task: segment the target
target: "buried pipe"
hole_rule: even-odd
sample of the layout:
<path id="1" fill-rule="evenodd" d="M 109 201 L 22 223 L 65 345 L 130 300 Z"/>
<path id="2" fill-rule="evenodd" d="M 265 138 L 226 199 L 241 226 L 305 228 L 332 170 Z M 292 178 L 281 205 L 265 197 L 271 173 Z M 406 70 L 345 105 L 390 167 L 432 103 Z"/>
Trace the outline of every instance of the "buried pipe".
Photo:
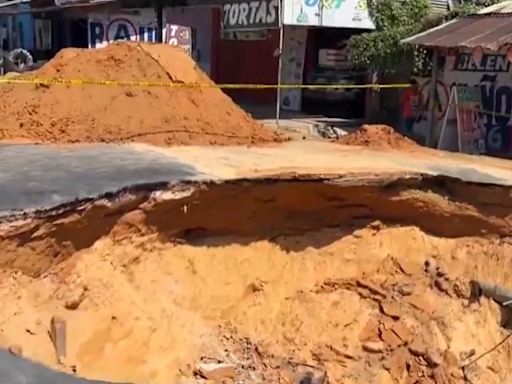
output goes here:
<path id="1" fill-rule="evenodd" d="M 493 299 L 497 303 L 502 306 L 506 307 L 512 304 L 512 289 L 505 288 L 496 284 L 471 280 L 470 285 L 471 294 L 470 299 L 472 301 L 476 301 L 482 296 Z"/>

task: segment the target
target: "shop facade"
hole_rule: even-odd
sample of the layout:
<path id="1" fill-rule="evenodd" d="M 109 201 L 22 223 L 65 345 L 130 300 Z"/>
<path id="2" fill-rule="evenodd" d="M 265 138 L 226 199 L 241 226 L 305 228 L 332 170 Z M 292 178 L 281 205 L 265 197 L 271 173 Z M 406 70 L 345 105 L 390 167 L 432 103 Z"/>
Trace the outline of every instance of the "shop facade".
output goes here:
<path id="1" fill-rule="evenodd" d="M 67 47 L 98 48 L 116 40 L 126 40 L 150 42 L 163 41 L 187 49 L 203 71 L 219 84 L 253 84 L 270 85 L 334 84 L 345 85 L 365 82 L 364 74 L 355 72 L 349 63 L 348 40 L 351 36 L 374 28 L 368 13 L 366 0 L 281 0 L 242 0 L 188 1 L 178 7 L 164 7 L 160 18 L 152 3 L 141 0 L 124 1 L 38 0 L 32 2 L 29 24 L 32 30 L 25 27 L 23 40 L 11 45 L 27 47 L 41 60 L 49 59 L 59 50 Z M 279 104 L 283 110 L 311 112 L 353 118 L 349 113 L 363 114 L 364 92 L 351 90 L 304 90 L 298 89 L 282 89 Z M 240 103 L 268 105 L 276 104 L 278 91 L 274 88 L 260 89 L 242 89 L 226 89 L 227 94 Z"/>

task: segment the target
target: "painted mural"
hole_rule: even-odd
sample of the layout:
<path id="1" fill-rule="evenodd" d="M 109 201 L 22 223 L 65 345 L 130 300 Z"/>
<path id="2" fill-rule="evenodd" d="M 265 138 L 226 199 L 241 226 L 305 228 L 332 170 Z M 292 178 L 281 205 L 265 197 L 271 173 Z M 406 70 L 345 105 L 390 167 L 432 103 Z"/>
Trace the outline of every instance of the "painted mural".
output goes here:
<path id="1" fill-rule="evenodd" d="M 446 113 L 449 96 L 452 87 L 456 85 L 474 87 L 479 87 L 481 93 L 480 118 L 486 130 L 485 145 L 487 153 L 491 155 L 512 156 L 512 64 L 508 59 L 506 53 L 496 53 L 486 52 L 478 64 L 469 52 L 461 52 L 456 55 L 448 56 L 437 87 L 435 104 L 436 112 L 436 126 L 440 125 Z M 423 118 L 417 121 L 414 127 L 414 131 L 423 135 L 429 130 L 428 114 L 423 114 Z M 430 79 L 417 79 L 423 91 L 425 103 L 424 107 L 427 111 Z"/>

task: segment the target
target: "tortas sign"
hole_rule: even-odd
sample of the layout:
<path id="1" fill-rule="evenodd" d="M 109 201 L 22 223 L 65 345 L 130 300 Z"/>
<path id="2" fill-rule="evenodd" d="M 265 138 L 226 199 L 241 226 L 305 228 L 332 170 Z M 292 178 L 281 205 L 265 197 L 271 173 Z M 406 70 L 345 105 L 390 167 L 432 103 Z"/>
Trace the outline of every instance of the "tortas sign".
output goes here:
<path id="1" fill-rule="evenodd" d="M 254 0 L 252 1 L 232 1 L 228 2 L 223 5 L 223 16 L 222 23 L 225 31 L 255 30 L 260 29 L 279 28 L 278 8 L 278 4 L 277 0 Z"/>

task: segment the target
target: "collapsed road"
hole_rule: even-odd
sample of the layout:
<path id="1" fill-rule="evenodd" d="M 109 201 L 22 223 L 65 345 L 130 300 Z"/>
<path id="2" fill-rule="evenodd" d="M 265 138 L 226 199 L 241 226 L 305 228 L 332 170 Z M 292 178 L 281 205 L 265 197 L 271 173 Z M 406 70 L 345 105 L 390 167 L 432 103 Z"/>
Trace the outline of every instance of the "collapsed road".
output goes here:
<path id="1" fill-rule="evenodd" d="M 2 249 L 0 294 L 7 305 L 0 315 L 2 346 L 21 346 L 22 355 L 69 374 L 115 382 L 172 382 L 185 378 L 200 381 L 210 374 L 198 368 L 205 365 L 234 382 L 293 380 L 307 375 L 331 382 L 393 382 L 403 377 L 435 383 L 463 382 L 469 376 L 474 383 L 503 382 L 512 350 L 505 343 L 499 353 L 464 370 L 459 369 L 471 350 L 484 351 L 506 333 L 497 304 L 483 300 L 470 311 L 462 309 L 469 303 L 471 280 L 477 278 L 512 285 L 512 278 L 503 266 L 511 262 L 511 191 L 510 186 L 469 182 L 448 176 L 400 172 L 381 174 L 354 172 L 336 175 L 293 174 L 210 180 L 185 176 L 183 180 L 142 183 L 77 199 L 51 207 L 30 208 L 30 212 L 14 212 L 4 217 L 0 237 Z M 48 333 L 49 320 L 56 315 L 64 318 L 67 328 L 67 357 L 59 363 Z M 192 162 L 187 169 L 202 169 Z"/>
<path id="2" fill-rule="evenodd" d="M 0 347 L 10 352 L 0 352 L 0 382 L 31 380 L 70 383 L 83 379 L 135 383 L 314 383 L 443 384 L 508 382 L 512 358 L 507 288 L 512 287 L 512 214 L 512 168 L 507 161 L 423 149 L 386 126 L 369 126 L 331 143 L 308 140 L 289 143 L 283 134 L 262 126 L 234 104 L 185 53 L 166 44 L 117 43 L 95 50 L 65 49 L 34 73 L 18 75 L 22 80 L 32 76 L 53 80 L 42 84 L 3 85 L 0 94 L 17 103 L 1 103 L 0 141 L 33 144 L 0 146 Z M 70 80 L 80 78 L 109 83 L 138 81 L 166 83 L 167 87 L 73 86 L 55 82 L 55 78 Z"/>

